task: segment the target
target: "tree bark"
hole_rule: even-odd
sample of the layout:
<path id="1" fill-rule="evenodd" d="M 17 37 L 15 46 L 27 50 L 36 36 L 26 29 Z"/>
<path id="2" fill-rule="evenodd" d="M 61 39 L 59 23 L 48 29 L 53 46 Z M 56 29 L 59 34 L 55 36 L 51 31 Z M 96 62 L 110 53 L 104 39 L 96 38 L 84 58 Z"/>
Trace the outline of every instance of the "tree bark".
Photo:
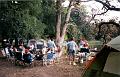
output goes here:
<path id="1" fill-rule="evenodd" d="M 71 11 L 73 2 L 74 1 L 70 2 L 70 6 L 68 8 L 68 13 L 67 13 L 65 22 L 62 30 L 61 37 L 61 42 L 65 41 L 64 40 L 64 36 L 65 36 L 68 25 L 70 18 Z"/>
<path id="2" fill-rule="evenodd" d="M 61 11 L 58 11 L 57 25 L 56 25 L 56 43 L 61 49 L 60 53 L 59 53 L 59 58 L 62 55 L 63 52 L 63 50 L 62 50 L 62 44 L 64 40 L 64 37 L 66 33 L 66 30 L 68 25 L 67 26 L 68 23 L 70 18 L 71 10 L 72 9 L 72 5 L 73 5 L 73 0 L 71 0 L 68 8 L 68 12 L 66 16 L 66 18 L 64 23 L 63 28 L 61 28 Z M 61 7 L 59 5 L 61 4 L 58 3 L 59 8 Z M 57 9 L 60 10 L 60 9 Z M 58 0 L 59 1 L 59 0 Z M 62 30 L 61 30 L 62 29 Z M 61 32 L 61 33 L 60 33 Z"/>
<path id="3" fill-rule="evenodd" d="M 57 8 L 56 6 L 57 12 L 57 19 L 56 32 L 56 44 L 59 45 L 60 45 L 60 34 L 61 30 L 60 32 L 61 22 L 61 0 L 57 0 L 56 4 Z"/>
<path id="4" fill-rule="evenodd" d="M 56 6 L 57 12 L 57 18 L 56 31 L 56 44 L 60 46 L 60 42 L 61 43 L 64 41 L 64 37 L 66 33 L 67 25 L 69 21 L 71 10 L 72 9 L 71 5 L 73 1 L 74 0 L 71 0 L 71 1 L 68 8 L 68 12 L 66 16 L 66 20 L 65 20 L 63 28 L 61 28 L 61 0 L 57 0 L 56 4 L 57 8 Z M 62 30 L 61 31 L 61 29 L 62 29 Z"/>
<path id="5" fill-rule="evenodd" d="M 66 21 L 65 19 L 64 25 L 62 29 L 61 38 L 61 42 L 65 41 L 64 40 L 64 36 L 65 36 L 68 25 L 70 18 L 70 16 L 73 4 L 74 0 L 71 0 L 68 8 L 68 12 L 66 16 Z"/>

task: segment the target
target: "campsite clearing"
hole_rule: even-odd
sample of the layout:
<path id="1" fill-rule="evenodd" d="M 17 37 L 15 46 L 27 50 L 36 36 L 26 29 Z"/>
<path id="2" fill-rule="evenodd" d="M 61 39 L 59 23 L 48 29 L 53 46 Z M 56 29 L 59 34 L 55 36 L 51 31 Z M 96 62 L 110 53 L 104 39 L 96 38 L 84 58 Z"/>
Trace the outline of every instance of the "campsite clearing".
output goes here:
<path id="1" fill-rule="evenodd" d="M 58 64 L 50 65 L 46 66 L 42 66 L 28 67 L 24 68 L 17 66 L 16 66 L 5 60 L 0 60 L 0 77 L 81 77 L 83 70 L 84 72 L 83 65 L 79 66 L 81 65 L 77 66 L 79 65 L 76 66 L 70 65 L 67 64 L 67 59 L 65 57 L 61 59 L 62 61 Z"/>

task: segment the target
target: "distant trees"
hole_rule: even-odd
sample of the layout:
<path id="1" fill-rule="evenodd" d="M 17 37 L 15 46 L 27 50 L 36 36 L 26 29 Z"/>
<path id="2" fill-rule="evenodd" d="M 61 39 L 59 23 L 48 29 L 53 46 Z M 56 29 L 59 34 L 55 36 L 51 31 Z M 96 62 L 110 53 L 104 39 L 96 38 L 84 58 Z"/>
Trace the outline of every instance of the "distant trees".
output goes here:
<path id="1" fill-rule="evenodd" d="M 90 33 L 91 33 L 90 29 L 90 25 L 89 20 L 88 22 L 86 18 L 88 17 L 85 6 L 81 5 L 78 6 L 80 7 L 76 7 L 72 9 L 71 13 L 71 17 L 70 22 L 75 23 L 73 24 L 77 24 L 76 25 L 77 30 L 76 30 L 78 34 L 75 34 L 78 36 L 76 38 L 78 39 L 83 36 L 84 37 L 88 39 L 86 40 L 90 40 L 91 38 Z M 69 25 L 68 24 L 68 26 L 69 26 Z M 75 36 L 74 35 L 74 37 L 75 37 Z"/>
<path id="2" fill-rule="evenodd" d="M 46 35 L 55 34 L 56 15 L 55 2 L 51 0 L 45 1 L 47 0 L 31 0 L 29 1 L 0 1 L 0 11 L 1 9 L 0 14 L 1 14 L 0 17 L 0 37 L 5 38 L 23 38 L 27 39 L 34 38 L 39 38 L 43 37 L 41 38 L 47 37 L 43 35 Z"/>
<path id="3" fill-rule="evenodd" d="M 41 12 L 42 9 L 40 9 L 41 7 L 41 1 L 34 0 L 36 1 L 15 1 L 17 2 L 13 1 L 0 1 L 0 11 L 1 9 L 0 14 L 1 14 L 0 17 L 0 34 L 2 38 L 16 38 L 14 37 L 22 38 L 26 38 L 37 37 L 41 36 L 42 32 L 43 34 L 44 25 L 45 27 L 44 23 L 41 22 L 39 18 L 38 20 L 38 16 L 42 14 L 42 10 Z"/>
<path id="4" fill-rule="evenodd" d="M 113 38 L 119 35 L 120 35 L 120 23 L 119 23 L 115 20 L 114 19 L 110 19 L 108 22 L 104 22 L 102 21 L 97 24 L 98 25 L 98 29 L 97 36 L 95 38 L 100 40 L 100 38 L 103 42 L 105 44 L 111 40 Z M 94 0 L 97 2 L 101 3 L 103 6 L 102 10 L 103 8 L 105 11 L 103 13 L 94 15 L 94 16 L 99 15 L 105 14 L 106 12 L 111 11 L 120 11 L 120 7 L 119 7 L 114 4 L 112 4 L 112 0 L 110 1 L 106 0 L 102 1 L 104 0 Z M 118 0 L 117 4 L 118 2 L 120 5 L 119 0 Z"/>
<path id="5" fill-rule="evenodd" d="M 92 32 L 93 34 L 95 33 L 91 31 L 93 30 L 93 26 L 90 25 L 86 18 L 90 18 L 86 15 L 87 13 L 84 6 L 81 6 L 80 3 L 82 2 L 91 1 L 89 0 L 68 0 L 69 2 L 69 6 L 67 7 L 63 7 L 62 4 L 65 1 L 63 0 L 32 0 L 30 1 L 0 1 L 0 37 L 5 38 L 16 38 L 16 37 L 20 38 L 24 38 L 28 39 L 33 38 L 45 38 L 49 35 L 57 36 L 56 37 L 56 44 L 61 45 L 60 42 L 61 44 L 64 40 L 65 36 L 70 37 L 74 36 L 74 37 L 78 38 L 81 36 L 83 36 L 87 38 L 88 39 L 94 38 L 95 37 L 91 36 Z M 100 15 L 107 12 L 108 10 L 112 10 L 119 11 L 119 8 L 110 4 L 110 1 L 106 0 L 95 0 L 95 1 L 100 3 L 103 4 L 103 8 L 106 9 L 104 13 L 98 14 L 93 15 L 93 20 L 96 15 Z M 96 30 L 97 31 L 101 29 Z M 99 26 L 98 28 L 100 28 Z M 103 26 L 102 27 L 103 29 Z"/>
<path id="6" fill-rule="evenodd" d="M 93 13 L 91 17 L 90 18 L 90 22 L 91 20 L 95 22 L 94 23 L 90 23 L 91 26 L 89 27 L 91 31 L 90 30 L 91 34 L 91 36 L 95 38 L 96 40 L 100 40 L 103 41 L 104 45 L 105 44 L 111 40 L 113 38 L 119 35 L 120 35 L 120 23 L 117 22 L 119 21 L 115 21 L 118 19 L 109 19 L 109 21 L 103 21 L 104 19 L 103 20 L 99 20 L 99 21 L 95 19 L 94 18 L 99 15 L 103 15 L 109 11 L 120 11 L 120 7 L 116 5 L 120 4 L 119 2 L 120 2 L 119 0 L 118 1 L 116 0 L 117 1 L 111 0 L 93 0 L 95 1 L 103 5 L 101 10 L 103 11 L 99 11 L 99 13 L 93 11 Z M 78 0 L 78 2 L 87 2 L 92 1 L 92 0 Z M 117 3 L 112 3 L 112 2 L 116 2 Z M 92 30 L 94 32 L 91 32 Z M 98 8 L 97 10 L 99 10 Z"/>
<path id="7" fill-rule="evenodd" d="M 89 27 L 88 29 L 89 24 L 87 24 L 86 17 L 85 7 L 81 6 L 79 2 L 76 0 L 69 0 L 69 5 L 70 6 L 66 7 L 61 6 L 62 2 L 61 0 L 56 0 L 56 4 L 57 8 L 56 7 L 57 11 L 57 18 L 56 33 L 56 42 L 59 46 L 64 40 L 64 38 L 66 34 L 71 36 L 72 34 L 72 36 L 75 35 L 71 33 L 75 33 L 76 34 L 75 37 L 80 38 L 81 35 L 87 36 L 87 30 L 88 32 L 89 30 Z M 65 13 L 63 12 L 64 8 L 66 9 Z M 75 27 L 70 27 L 70 25 L 73 26 Z M 65 16 L 64 17 L 64 18 L 61 17 Z M 72 28 L 71 30 L 69 29 Z M 88 34 L 89 33 L 90 33 L 89 31 Z M 75 30 L 72 30 L 73 29 Z"/>
<path id="8" fill-rule="evenodd" d="M 97 33 L 95 38 L 98 40 L 104 41 L 102 42 L 105 44 L 111 40 L 113 38 L 118 36 L 119 34 L 120 36 L 120 24 L 119 26 L 120 23 L 117 23 L 113 20 L 108 21 L 110 22 L 101 22 L 96 24 L 97 28 Z"/>

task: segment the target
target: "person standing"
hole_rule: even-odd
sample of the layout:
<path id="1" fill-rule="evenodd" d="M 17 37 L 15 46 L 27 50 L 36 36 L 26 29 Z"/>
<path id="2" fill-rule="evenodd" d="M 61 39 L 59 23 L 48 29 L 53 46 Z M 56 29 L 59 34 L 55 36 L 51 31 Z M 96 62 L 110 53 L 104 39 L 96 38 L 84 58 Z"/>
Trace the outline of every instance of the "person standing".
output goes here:
<path id="1" fill-rule="evenodd" d="M 49 39 L 47 43 L 47 45 L 48 49 L 52 49 L 54 52 L 54 50 L 56 46 L 53 39 Z"/>
<path id="2" fill-rule="evenodd" d="M 73 62 L 73 65 L 76 65 L 75 60 L 75 53 L 77 49 L 77 45 L 74 39 L 75 38 L 71 38 L 71 40 L 67 43 L 68 51 L 69 62 L 70 66 Z"/>
<path id="3" fill-rule="evenodd" d="M 48 50 L 47 54 L 47 58 L 50 62 L 50 64 L 53 64 L 54 62 L 55 54 L 56 54 L 55 50 L 56 46 L 54 40 L 49 38 L 48 42 L 47 43 Z"/>
<path id="4" fill-rule="evenodd" d="M 80 59 L 79 57 L 80 63 L 83 63 L 85 59 L 85 61 L 86 61 L 88 53 L 89 53 L 89 45 L 87 40 L 84 39 L 86 38 L 82 38 L 80 41 L 79 46 L 80 50 L 79 55 L 80 53 Z"/>

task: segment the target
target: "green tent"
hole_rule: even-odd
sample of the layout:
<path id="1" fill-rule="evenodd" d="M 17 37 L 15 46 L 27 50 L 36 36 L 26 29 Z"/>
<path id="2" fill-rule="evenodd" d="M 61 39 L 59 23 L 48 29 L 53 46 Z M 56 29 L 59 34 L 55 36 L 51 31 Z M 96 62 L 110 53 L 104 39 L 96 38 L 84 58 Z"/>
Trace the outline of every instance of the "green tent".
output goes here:
<path id="1" fill-rule="evenodd" d="M 100 52 L 97 54 L 95 58 L 90 65 L 86 70 L 83 75 L 83 77 L 120 77 L 120 36 L 117 37 L 112 40 L 102 48 Z"/>

